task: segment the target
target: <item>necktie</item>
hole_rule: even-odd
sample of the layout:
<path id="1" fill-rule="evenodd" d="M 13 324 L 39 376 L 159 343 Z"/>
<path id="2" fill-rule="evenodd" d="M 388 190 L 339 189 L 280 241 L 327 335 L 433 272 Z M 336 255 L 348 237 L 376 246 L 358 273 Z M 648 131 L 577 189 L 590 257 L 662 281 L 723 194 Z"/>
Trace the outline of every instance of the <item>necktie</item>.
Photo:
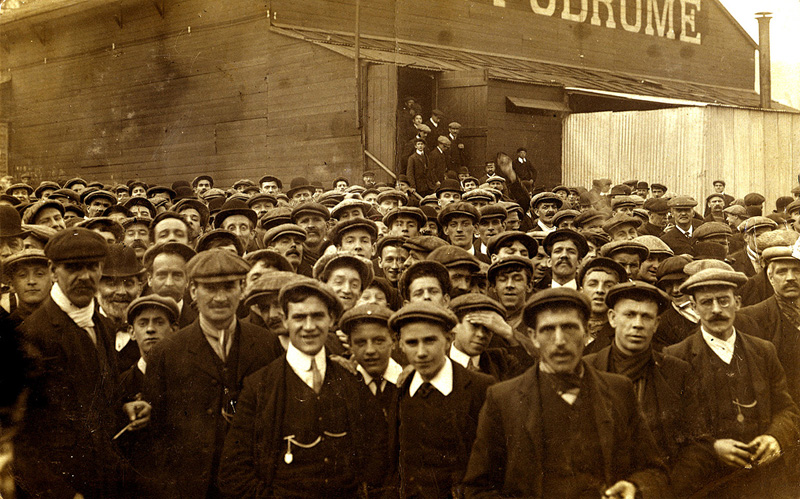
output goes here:
<path id="1" fill-rule="evenodd" d="M 470 358 L 470 360 L 467 365 L 467 369 L 470 371 L 480 371 L 480 369 Z"/>
<path id="2" fill-rule="evenodd" d="M 383 391 L 382 388 L 383 382 L 383 378 L 379 376 L 380 377 L 373 378 L 371 383 L 374 384 L 375 389 L 374 390 L 374 394 L 377 395 L 381 395 Z"/>
<path id="3" fill-rule="evenodd" d="M 322 386 L 322 376 L 316 364 L 315 358 L 312 358 L 311 363 L 310 370 L 312 374 L 312 389 L 318 394 L 320 393 Z"/>
<path id="4" fill-rule="evenodd" d="M 424 398 L 426 398 L 433 388 L 432 384 L 428 382 L 424 382 L 419 388 L 417 391 L 418 394 Z"/>

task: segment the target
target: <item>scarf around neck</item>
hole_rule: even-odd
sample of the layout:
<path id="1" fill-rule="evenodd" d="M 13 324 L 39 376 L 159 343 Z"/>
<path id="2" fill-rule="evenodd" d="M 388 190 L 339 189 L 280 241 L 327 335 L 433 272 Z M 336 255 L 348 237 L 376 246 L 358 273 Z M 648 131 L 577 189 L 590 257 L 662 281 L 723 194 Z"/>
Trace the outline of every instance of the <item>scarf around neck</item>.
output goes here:
<path id="1" fill-rule="evenodd" d="M 623 352 L 617 347 L 616 342 L 612 342 L 609 360 L 609 365 L 611 372 L 623 375 L 627 377 L 633 381 L 637 381 L 645 375 L 652 356 L 652 350 L 649 348 L 641 352 L 632 355 L 628 355 Z"/>

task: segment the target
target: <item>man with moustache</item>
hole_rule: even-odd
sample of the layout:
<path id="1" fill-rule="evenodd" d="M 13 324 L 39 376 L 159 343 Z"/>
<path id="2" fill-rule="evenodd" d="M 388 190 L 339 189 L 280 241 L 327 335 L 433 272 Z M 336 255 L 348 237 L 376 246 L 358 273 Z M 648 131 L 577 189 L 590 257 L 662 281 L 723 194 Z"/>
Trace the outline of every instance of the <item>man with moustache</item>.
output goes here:
<path id="1" fill-rule="evenodd" d="M 143 261 L 144 254 L 151 245 L 152 247 L 152 242 L 149 227 L 151 219 L 147 218 L 129 217 L 120 221 L 124 231 L 123 244 L 133 249 L 139 261 Z"/>
<path id="2" fill-rule="evenodd" d="M 533 196 L 530 202 L 530 209 L 533 215 L 537 217 L 536 225 L 533 229 L 549 233 L 555 231 L 556 229 L 552 222 L 555 215 L 563 205 L 563 200 L 553 192 L 542 192 Z"/>
<path id="3" fill-rule="evenodd" d="M 669 200 L 668 203 L 673 219 L 675 226 L 665 231 L 660 237 L 671 248 L 675 254 L 691 254 L 691 247 L 693 231 L 700 223 L 694 220 L 694 209 L 697 205 L 697 201 L 688 196 L 678 196 Z"/>
<path id="4" fill-rule="evenodd" d="M 278 301 L 278 293 L 283 286 L 303 277 L 289 271 L 271 270 L 262 274 L 247 285 L 243 304 L 244 308 L 250 310 L 250 314 L 242 320 L 264 328 L 269 337 L 277 340 L 280 345 L 280 351 L 286 351 L 289 342 L 288 333 L 283 325 L 284 316 Z"/>
<path id="5" fill-rule="evenodd" d="M 495 494 L 523 497 L 618 497 L 628 499 L 636 497 L 661 497 L 669 493 L 665 469 L 652 435 L 643 418 L 631 382 L 622 376 L 600 372 L 581 360 L 590 308 L 589 300 L 577 290 L 557 288 L 537 292 L 525 308 L 525 322 L 533 331 L 530 336 L 541 352 L 538 365 L 519 376 L 489 388 L 481 413 L 465 479 L 467 495 Z"/>
<path id="6" fill-rule="evenodd" d="M 203 194 L 214 186 L 214 180 L 212 176 L 206 175 L 199 175 L 193 179 L 192 183 L 192 187 L 198 196 L 202 196 Z"/>
<path id="7" fill-rule="evenodd" d="M 376 245 L 377 263 L 382 273 L 382 277 L 386 278 L 391 284 L 396 286 L 403 270 L 403 265 L 408 257 L 408 250 L 404 248 L 405 238 L 399 236 L 389 235 L 383 237 Z"/>
<path id="8" fill-rule="evenodd" d="M 279 299 L 290 341 L 286 353 L 247 379 L 238 404 L 238 412 L 225 442 L 219 479 L 220 489 L 229 497 L 355 497 L 358 493 L 383 484 L 386 467 L 387 444 L 385 419 L 377 401 L 365 384 L 336 362 L 330 362 L 325 344 L 329 332 L 342 313 L 341 303 L 328 286 L 315 280 L 301 278 L 283 287 Z"/>
<path id="9" fill-rule="evenodd" d="M 115 349 L 118 357 L 117 361 L 121 371 L 125 371 L 136 363 L 140 355 L 137 347 L 128 328 L 126 311 L 131 302 L 141 294 L 145 284 L 144 273 L 145 271 L 132 248 L 119 244 L 109 245 L 108 254 L 104 262 L 96 296 L 100 314 L 108 319 Z"/>
<path id="10" fill-rule="evenodd" d="M 148 362 L 145 377 L 144 399 L 150 401 L 155 408 L 152 421 L 153 457 L 165 480 L 175 482 L 179 498 L 216 498 L 222 496 L 217 484 L 217 475 L 224 438 L 237 411 L 237 403 L 244 379 L 280 355 L 279 349 L 263 329 L 238 320 L 235 315 L 243 293 L 243 280 L 250 266 L 242 258 L 224 249 L 210 249 L 197 254 L 187 264 L 191 297 L 196 302 L 199 314 L 196 321 L 162 341 L 153 351 Z"/>
<path id="11" fill-rule="evenodd" d="M 676 494 L 682 497 L 697 493 L 714 497 L 797 497 L 797 482 L 790 482 L 783 456 L 795 452 L 800 438 L 800 411 L 788 392 L 786 377 L 773 343 L 744 333 L 733 325 L 741 301 L 734 291 L 746 281 L 745 275 L 720 262 L 716 267 L 706 268 L 691 274 L 680 290 L 689 296 L 700 319 L 700 325 L 691 336 L 679 343 L 666 348 L 664 352 L 689 362 L 696 376 L 697 390 L 700 410 L 693 417 L 704 426 L 708 436 L 703 452 L 699 452 L 678 472 L 673 473 L 673 484 Z"/>
<path id="12" fill-rule="evenodd" d="M 575 279 L 579 263 L 588 252 L 588 244 L 582 235 L 570 229 L 557 229 L 546 236 L 542 245 L 548 256 L 551 275 L 550 279 L 545 278 L 536 285 L 541 289 L 547 288 L 566 287 L 577 289 L 577 283 Z"/>
<path id="13" fill-rule="evenodd" d="M 50 270 L 54 283 L 49 296 L 22 324 L 24 339 L 38 363 L 36 377 L 31 383 L 30 403 L 25 416 L 25 424 L 15 440 L 15 478 L 18 488 L 30 497 L 72 497 L 78 494 L 86 498 L 121 497 L 138 497 L 148 492 L 138 489 L 134 471 L 115 447 L 112 438 L 127 422 L 138 428 L 149 419 L 150 407 L 146 402 L 133 402 L 123 406 L 127 416 L 123 422 L 118 411 L 122 406 L 117 389 L 118 366 L 111 331 L 95 305 L 95 298 L 109 249 L 102 236 L 85 228 L 71 228 L 60 232 L 49 241 L 44 251 L 50 262 Z"/>
<path id="14" fill-rule="evenodd" d="M 150 291 L 160 296 L 172 298 L 176 302 L 179 312 L 177 320 L 179 329 L 188 326 L 197 318 L 197 313 L 191 305 L 187 290 L 189 283 L 186 265 L 196 254 L 194 250 L 188 246 L 177 242 L 169 242 L 155 245 L 144 254 L 144 266 L 147 273 L 147 281 Z"/>
<path id="15" fill-rule="evenodd" d="M 312 273 L 312 267 L 304 261 L 304 243 L 307 237 L 306 231 L 299 226 L 294 224 L 282 224 L 268 230 L 264 235 L 263 240 L 263 244 L 266 249 L 274 250 L 286 258 L 292 266 L 296 273 L 310 277 Z"/>
<path id="16" fill-rule="evenodd" d="M 48 297 L 52 283 L 47 258 L 42 250 L 30 248 L 3 259 L 2 264 L 3 273 L 17 299 L 17 307 L 9 316 L 9 320 L 18 326 L 34 312 Z"/>
<path id="17" fill-rule="evenodd" d="M 323 253 L 325 249 L 329 244 L 327 240 L 328 228 L 328 222 L 330 218 L 330 213 L 327 207 L 319 203 L 313 202 L 306 202 L 294 208 L 291 213 L 291 221 L 306 231 L 306 238 L 303 244 L 303 262 L 312 267 Z"/>

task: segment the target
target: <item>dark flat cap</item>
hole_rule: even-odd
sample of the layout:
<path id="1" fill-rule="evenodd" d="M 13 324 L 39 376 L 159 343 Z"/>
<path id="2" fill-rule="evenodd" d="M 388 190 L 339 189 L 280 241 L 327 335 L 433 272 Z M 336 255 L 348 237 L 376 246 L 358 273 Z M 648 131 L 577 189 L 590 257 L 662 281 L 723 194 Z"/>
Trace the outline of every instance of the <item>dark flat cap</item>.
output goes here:
<path id="1" fill-rule="evenodd" d="M 668 200 L 663 198 L 649 198 L 644 201 L 643 208 L 646 210 L 653 213 L 663 214 L 669 212 Z"/>
<path id="2" fill-rule="evenodd" d="M 580 213 L 579 211 L 570 209 L 561 209 L 554 216 L 552 221 L 553 225 L 557 227 L 561 222 L 570 219 L 575 219 Z"/>
<path id="3" fill-rule="evenodd" d="M 233 233 L 224 229 L 215 229 L 205 233 L 197 240 L 196 247 L 197 252 L 200 253 L 216 247 L 218 245 L 232 245 L 236 248 L 237 254 L 241 256 L 244 252 L 244 248 L 239 238 Z"/>
<path id="4" fill-rule="evenodd" d="M 716 197 L 722 199 L 724 203 L 724 201 L 725 199 L 722 193 L 716 193 L 716 192 L 708 195 L 705 200 L 707 205 L 709 200 Z"/>
<path id="5" fill-rule="evenodd" d="M 373 242 L 377 240 L 378 231 L 377 226 L 373 221 L 363 218 L 358 217 L 338 222 L 333 228 L 329 234 L 329 240 L 335 245 L 339 246 L 344 235 L 348 232 L 359 229 L 367 231 Z"/>
<path id="6" fill-rule="evenodd" d="M 292 210 L 288 207 L 279 206 L 270 210 L 260 218 L 259 224 L 264 231 L 268 231 L 275 227 L 285 224 L 293 223 L 291 218 Z"/>
<path id="7" fill-rule="evenodd" d="M 250 269 L 250 265 L 242 258 L 225 249 L 217 248 L 201 251 L 191 259 L 187 264 L 186 268 L 189 278 L 197 282 L 224 282 L 238 280 L 244 278 Z"/>
<path id="8" fill-rule="evenodd" d="M 375 256 L 381 257 L 384 247 L 388 246 L 393 247 L 403 247 L 406 239 L 404 237 L 390 235 L 382 237 L 377 243 Z"/>
<path id="9" fill-rule="evenodd" d="M 73 178 L 69 180 L 64 184 L 64 188 L 71 189 L 74 185 L 79 184 L 87 185 L 87 183 L 84 179 L 77 177 L 78 178 Z"/>
<path id="10" fill-rule="evenodd" d="M 680 291 L 685 294 L 691 294 L 690 292 L 696 289 L 709 286 L 724 286 L 736 288 L 742 285 L 747 281 L 747 277 L 744 273 L 716 268 L 707 268 L 692 275 L 681 285 Z"/>
<path id="11" fill-rule="evenodd" d="M 656 303 L 659 315 L 668 309 L 671 302 L 670 298 L 660 289 L 650 284 L 640 281 L 627 281 L 613 286 L 607 293 L 605 297 L 605 304 L 612 309 L 621 298 L 631 298 L 638 301 L 645 300 L 650 300 Z"/>
<path id="12" fill-rule="evenodd" d="M 571 240 L 577 248 L 580 260 L 589 252 L 588 245 L 585 238 L 579 233 L 571 229 L 558 229 L 547 234 L 547 235 L 542 243 L 547 254 L 551 255 L 554 244 L 560 241 L 567 240 Z"/>
<path id="13" fill-rule="evenodd" d="M 126 316 L 128 324 L 132 325 L 139 312 L 143 309 L 152 307 L 158 308 L 166 312 L 168 319 L 172 322 L 177 322 L 180 313 L 178 305 L 173 298 L 161 296 L 154 294 L 144 295 L 133 300 L 127 307 Z"/>
<path id="14" fill-rule="evenodd" d="M 145 269 L 139 261 L 133 248 L 122 244 L 111 244 L 108 248 L 108 253 L 104 261 L 102 272 L 102 277 L 125 277 L 139 275 L 143 273 Z"/>
<path id="15" fill-rule="evenodd" d="M 157 215 L 157 209 L 149 199 L 142 197 L 131 197 L 126 200 L 123 204 L 123 206 L 129 209 L 133 206 L 144 206 L 150 213 L 150 217 L 153 218 Z"/>
<path id="16" fill-rule="evenodd" d="M 369 303 L 367 304 L 357 305 L 344 313 L 339 320 L 339 328 L 344 332 L 349 335 L 356 324 L 363 322 L 376 322 L 388 328 L 388 322 L 393 313 L 390 309 L 382 305 L 375 303 Z"/>
<path id="17" fill-rule="evenodd" d="M 117 198 L 115 194 L 109 191 L 103 190 L 97 190 L 92 192 L 91 192 L 85 196 L 83 201 L 87 205 L 91 204 L 92 201 L 99 198 L 102 199 L 106 199 L 112 203 L 110 204 L 117 204 Z"/>
<path id="18" fill-rule="evenodd" d="M 594 221 L 600 220 L 604 220 L 608 219 L 608 215 L 602 212 L 592 208 L 588 208 L 575 217 L 574 221 L 574 225 L 579 228 L 584 226 Z"/>
<path id="19" fill-rule="evenodd" d="M 464 193 L 462 196 L 462 201 L 466 202 L 479 201 L 493 202 L 495 200 L 495 196 L 490 192 L 486 189 L 476 188 Z"/>
<path id="20" fill-rule="evenodd" d="M 276 197 L 271 194 L 258 192 L 251 197 L 246 201 L 248 207 L 252 208 L 253 205 L 260 202 L 264 202 L 271 203 L 273 207 L 277 205 L 277 201 Z"/>
<path id="21" fill-rule="evenodd" d="M 80 227 L 74 227 L 58 232 L 46 245 L 44 249 L 45 255 L 54 263 L 86 262 L 103 261 L 108 253 L 108 245 L 103 237 L 95 231 Z"/>
<path id="22" fill-rule="evenodd" d="M 449 307 L 457 316 L 461 316 L 470 312 L 477 311 L 493 311 L 497 313 L 502 317 L 505 318 L 507 314 L 505 307 L 497 301 L 481 293 L 466 293 L 450 301 Z"/>
<path id="23" fill-rule="evenodd" d="M 194 198 L 184 198 L 177 203 L 172 207 L 172 211 L 180 214 L 184 211 L 190 209 L 196 210 L 200 216 L 201 220 L 201 227 L 204 227 L 208 224 L 210 216 L 210 212 L 207 206 L 201 200 Z"/>
<path id="24" fill-rule="evenodd" d="M 143 263 L 146 268 L 151 268 L 154 260 L 157 256 L 164 253 L 171 254 L 176 254 L 182 257 L 188 263 L 196 254 L 195 250 L 185 244 L 177 242 L 163 242 L 155 245 L 147 249 L 143 257 Z"/>
<path id="25" fill-rule="evenodd" d="M 515 255 L 511 255 L 502 257 L 495 261 L 488 267 L 487 274 L 487 279 L 489 283 L 494 283 L 498 274 L 504 270 L 511 269 L 523 269 L 528 270 L 530 276 L 533 276 L 534 268 L 531 259 Z"/>
<path id="26" fill-rule="evenodd" d="M 748 218 L 749 216 L 746 207 L 739 205 L 733 204 L 723 209 L 723 213 L 727 213 L 743 218 Z M 797 202 L 797 209 L 800 210 L 800 202 L 795 201 Z M 791 203 L 787 208 L 787 213 L 792 213 L 788 209 L 791 205 Z"/>
<path id="27" fill-rule="evenodd" d="M 462 266 L 468 266 L 474 271 L 480 270 L 480 262 L 470 253 L 462 248 L 451 245 L 446 245 L 437 248 L 428 254 L 427 260 L 439 262 L 447 268 L 452 268 Z"/>
<path id="28" fill-rule="evenodd" d="M 407 239 L 403 245 L 403 247 L 410 251 L 415 251 L 429 253 L 439 247 L 447 245 L 448 243 L 439 237 L 433 236 L 415 236 Z"/>
<path id="29" fill-rule="evenodd" d="M 16 190 L 22 189 L 26 191 L 27 195 L 31 195 L 34 191 L 33 187 L 25 183 L 16 183 L 9 186 L 6 190 L 6 192 L 11 193 Z"/>
<path id="30" fill-rule="evenodd" d="M 280 290 L 287 284 L 295 280 L 305 278 L 291 271 L 268 271 L 258 277 L 247 285 L 245 292 L 244 307 L 248 308 L 262 298 L 266 296 L 273 295 L 277 296 Z"/>
<path id="31" fill-rule="evenodd" d="M 68 199 L 74 203 L 77 204 L 81 202 L 80 197 L 76 192 L 71 189 L 63 188 L 64 189 L 59 189 L 55 191 L 51 194 L 50 198 L 57 199 L 61 198 Z"/>
<path id="32" fill-rule="evenodd" d="M 662 286 L 664 283 L 672 281 L 680 281 L 685 280 L 689 276 L 685 271 L 685 266 L 693 261 L 692 257 L 684 254 L 685 255 L 677 255 L 666 259 L 659 265 L 656 273 L 658 286 Z"/>
<path id="33" fill-rule="evenodd" d="M 292 222 L 296 224 L 301 216 L 310 214 L 319 216 L 325 219 L 326 221 L 330 219 L 331 215 L 329 209 L 323 204 L 316 202 L 305 202 L 292 209 L 290 217 Z"/>
<path id="34" fill-rule="evenodd" d="M 338 320 L 343 311 L 343 305 L 333 290 L 328 285 L 317 280 L 305 277 L 298 277 L 282 287 L 279 293 L 278 300 L 285 313 L 288 309 L 288 302 L 296 300 L 302 301 L 309 296 L 318 296 L 328 307 L 329 311 L 334 319 Z"/>
<path id="35" fill-rule="evenodd" d="M 44 191 L 49 189 L 53 191 L 57 190 L 61 188 L 59 184 L 55 182 L 51 181 L 42 181 L 36 189 L 35 188 L 34 194 L 37 198 L 41 198 Z"/>
<path id="36" fill-rule="evenodd" d="M 632 208 L 636 206 L 636 202 L 631 196 L 625 195 L 621 195 L 615 197 L 611 202 L 612 209 L 624 207 L 630 207 Z"/>
<path id="37" fill-rule="evenodd" d="M 146 190 L 146 194 L 148 198 L 154 197 L 159 194 L 166 194 L 172 200 L 176 195 L 175 191 L 168 187 L 164 186 L 156 185 L 158 186 L 153 186 Z"/>
<path id="38" fill-rule="evenodd" d="M 408 196 L 404 193 L 396 189 L 391 188 L 381 192 L 377 197 L 375 201 L 379 204 L 385 200 L 396 199 L 404 204 L 408 202 Z"/>
<path id="39" fill-rule="evenodd" d="M 504 222 L 508 215 L 506 209 L 498 204 L 491 204 L 483 207 L 479 209 L 480 216 L 479 221 L 494 219 L 498 219 Z"/>
<path id="40" fill-rule="evenodd" d="M 372 204 L 361 199 L 355 198 L 345 198 L 330 210 L 330 216 L 334 218 L 338 219 L 342 213 L 342 211 L 351 208 L 360 208 L 363 215 L 366 216 L 372 206 Z"/>
<path id="41" fill-rule="evenodd" d="M 533 196 L 530 202 L 530 209 L 535 210 L 538 205 L 544 202 L 551 202 L 556 204 L 556 208 L 559 209 L 563 206 L 563 200 L 553 192 L 545 191 L 547 192 L 541 192 Z"/>
<path id="42" fill-rule="evenodd" d="M 609 196 L 626 196 L 631 194 L 632 190 L 631 186 L 624 184 L 619 184 L 613 186 L 609 192 Z"/>
<path id="43" fill-rule="evenodd" d="M 765 197 L 758 193 L 750 193 L 744 196 L 744 201 L 746 206 L 756 206 L 765 203 Z"/>
<path id="44" fill-rule="evenodd" d="M 313 268 L 313 277 L 323 282 L 327 281 L 334 270 L 341 267 L 349 267 L 353 269 L 358 273 L 361 280 L 361 290 L 367 288 L 374 278 L 374 272 L 372 262 L 351 252 L 340 252 L 338 253 L 326 253 L 318 259 Z"/>
<path id="45" fill-rule="evenodd" d="M 619 282 L 624 282 L 628 280 L 627 271 L 617 262 L 609 258 L 600 256 L 589 260 L 586 264 L 581 266 L 576 277 L 576 281 L 579 287 L 583 287 L 583 281 L 586 274 L 595 269 L 602 269 L 617 276 Z"/>
<path id="46" fill-rule="evenodd" d="M 269 249 L 262 249 L 250 252 L 249 252 L 243 257 L 252 267 L 258 262 L 263 262 L 267 267 L 275 267 L 279 271 L 294 272 L 294 268 L 284 256 L 276 251 Z"/>
<path id="47" fill-rule="evenodd" d="M 191 186 L 196 187 L 198 183 L 202 180 L 207 180 L 210 184 L 212 188 L 214 184 L 214 178 L 209 175 L 200 175 L 196 177 L 192 180 Z"/>
<path id="48" fill-rule="evenodd" d="M 666 186 L 664 184 L 656 183 L 652 183 L 650 187 L 651 187 L 651 190 L 661 190 L 665 192 L 668 190 Z"/>
<path id="49" fill-rule="evenodd" d="M 629 224 L 636 228 L 642 225 L 642 221 L 640 218 L 625 214 L 626 213 L 617 213 L 603 223 L 602 227 L 605 232 L 609 234 L 624 225 Z"/>
<path id="50" fill-rule="evenodd" d="M 62 204 L 55 200 L 51 200 L 47 199 L 47 200 L 37 202 L 28 206 L 22 216 L 22 223 L 29 224 L 34 224 L 39 213 L 43 210 L 49 208 L 55 209 L 63 216 L 64 212 L 64 208 Z"/>
<path id="51" fill-rule="evenodd" d="M 480 213 L 476 207 L 469 203 L 461 201 L 448 204 L 439 212 L 438 219 L 439 223 L 442 227 L 446 226 L 451 218 L 458 216 L 464 216 L 472 219 L 474 223 L 477 223 L 480 218 Z"/>
<path id="52" fill-rule="evenodd" d="M 428 322 L 440 325 L 444 330 L 449 332 L 458 322 L 457 318 L 453 312 L 430 302 L 415 302 L 406 305 L 392 315 L 389 320 L 389 327 L 394 331 L 399 334 L 402 327 L 410 322 Z"/>
<path id="53" fill-rule="evenodd" d="M 271 242 L 277 238 L 289 234 L 299 236 L 305 241 L 307 234 L 305 230 L 296 224 L 282 224 L 268 230 L 263 237 L 263 243 L 265 247 L 268 247 Z"/>
<path id="54" fill-rule="evenodd" d="M 536 240 L 524 232 L 518 231 L 505 231 L 490 238 L 487 245 L 487 254 L 490 256 L 499 252 L 499 249 L 510 245 L 515 241 L 519 241 L 524 245 L 528 252 L 528 256 L 532 257 L 537 254 L 539 245 Z"/>
<path id="55" fill-rule="evenodd" d="M 580 229 L 578 232 L 586 239 L 587 243 L 593 244 L 596 248 L 601 246 L 610 242 L 610 237 L 606 233 L 601 230 L 591 229 Z"/>
<path id="56" fill-rule="evenodd" d="M 259 186 L 268 181 L 276 183 L 279 189 L 282 189 L 283 183 L 282 185 L 282 181 L 278 178 L 274 176 L 270 175 L 263 175 L 259 180 Z"/>
<path id="57" fill-rule="evenodd" d="M 588 298 L 585 294 L 573 289 L 564 287 L 546 289 L 534 294 L 532 298 L 526 303 L 524 311 L 524 320 L 525 324 L 531 327 L 536 323 L 535 318 L 537 313 L 543 309 L 554 307 L 571 307 L 580 311 L 586 319 L 590 314 L 591 306 Z"/>
<path id="58" fill-rule="evenodd" d="M 450 290 L 450 277 L 447 268 L 439 262 L 428 260 L 423 260 L 413 264 L 401 274 L 398 287 L 403 298 L 409 299 L 409 286 L 414 279 L 424 276 L 430 276 L 436 278 L 440 283 L 442 287 L 442 291 L 447 295 Z"/>
<path id="59" fill-rule="evenodd" d="M 699 241 L 715 237 L 723 236 L 728 237 L 732 236 L 732 232 L 729 226 L 725 223 L 712 221 L 704 223 L 695 229 L 692 236 L 694 240 Z"/>
<path id="60" fill-rule="evenodd" d="M 668 201 L 668 208 L 693 208 L 697 206 L 697 201 L 693 198 L 689 196 L 676 196 Z"/>
<path id="61" fill-rule="evenodd" d="M 626 240 L 622 241 L 613 241 L 603 245 L 600 249 L 600 255 L 609 258 L 618 253 L 629 253 L 638 255 L 641 262 L 648 258 L 649 252 L 648 248 L 642 243 L 631 240 Z"/>
<path id="62" fill-rule="evenodd" d="M 345 194 L 343 192 L 335 191 L 327 191 L 327 192 L 320 194 L 317 199 L 318 203 L 329 209 L 333 208 L 335 206 L 344 199 Z"/>
<path id="63" fill-rule="evenodd" d="M 406 216 L 415 219 L 420 227 L 424 226 L 427 222 L 427 217 L 420 208 L 414 207 L 401 206 L 391 210 L 383 217 L 383 224 L 389 227 L 400 216 Z"/>

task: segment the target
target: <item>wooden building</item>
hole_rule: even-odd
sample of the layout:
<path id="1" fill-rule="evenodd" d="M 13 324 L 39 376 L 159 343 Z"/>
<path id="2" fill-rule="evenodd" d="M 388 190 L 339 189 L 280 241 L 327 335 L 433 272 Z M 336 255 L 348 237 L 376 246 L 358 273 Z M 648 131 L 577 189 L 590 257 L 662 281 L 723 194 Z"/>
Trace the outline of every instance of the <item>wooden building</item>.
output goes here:
<path id="1" fill-rule="evenodd" d="M 436 106 L 461 124 L 471 167 L 476 174 L 496 151 L 526 146 L 545 186 L 562 182 L 563 119 L 571 113 L 659 109 L 697 102 L 756 108 L 759 96 L 754 92 L 755 43 L 716 0 L 227 0 L 223 2 L 208 0 L 31 0 L 0 12 L 0 122 L 8 126 L 7 173 L 36 180 L 76 176 L 116 183 L 134 177 L 162 183 L 211 172 L 221 186 L 269 172 L 288 180 L 298 174 L 327 183 L 339 174 L 357 178 L 369 161 L 364 150 L 388 166 L 395 163 L 396 112 L 400 98 L 413 94 L 428 113 Z"/>

